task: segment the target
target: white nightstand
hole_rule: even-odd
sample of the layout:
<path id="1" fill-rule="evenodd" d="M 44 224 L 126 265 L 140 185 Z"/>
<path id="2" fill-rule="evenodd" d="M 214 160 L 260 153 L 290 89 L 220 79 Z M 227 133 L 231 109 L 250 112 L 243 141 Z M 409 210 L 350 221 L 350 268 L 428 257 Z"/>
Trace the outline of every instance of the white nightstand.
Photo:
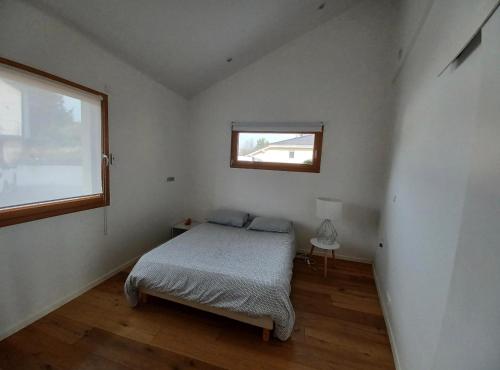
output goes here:
<path id="1" fill-rule="evenodd" d="M 332 256 L 333 260 L 332 263 L 335 264 L 335 250 L 339 249 L 341 245 L 337 242 L 331 245 L 322 243 L 316 238 L 311 238 L 310 241 L 311 244 L 310 257 L 312 257 L 315 246 L 316 247 L 327 251 L 330 250 L 332 251 Z M 328 257 L 327 252 L 324 257 L 324 276 L 326 279 L 327 275 L 327 263 Z"/>
<path id="2" fill-rule="evenodd" d="M 182 221 L 172 226 L 172 238 L 173 238 L 187 231 L 200 224 L 200 222 L 196 221 L 193 220 L 190 225 L 186 225 L 185 226 L 184 221 Z"/>

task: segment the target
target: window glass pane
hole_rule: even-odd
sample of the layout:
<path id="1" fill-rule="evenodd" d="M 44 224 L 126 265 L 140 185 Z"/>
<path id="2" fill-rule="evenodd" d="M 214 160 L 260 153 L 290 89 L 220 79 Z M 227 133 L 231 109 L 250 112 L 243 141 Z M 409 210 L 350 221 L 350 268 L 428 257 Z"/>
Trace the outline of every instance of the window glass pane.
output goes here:
<path id="1" fill-rule="evenodd" d="M 238 148 L 238 161 L 283 163 L 292 164 L 312 164 L 315 134 L 283 133 L 261 133 L 253 132 L 251 133 L 239 133 Z"/>
<path id="2" fill-rule="evenodd" d="M 19 205 L 102 193 L 101 170 L 101 107 L 99 97 L 90 97 L 49 81 L 45 81 L 37 76 L 31 77 L 25 73 L 14 71 L 7 68 L 0 68 L 0 208 Z"/>

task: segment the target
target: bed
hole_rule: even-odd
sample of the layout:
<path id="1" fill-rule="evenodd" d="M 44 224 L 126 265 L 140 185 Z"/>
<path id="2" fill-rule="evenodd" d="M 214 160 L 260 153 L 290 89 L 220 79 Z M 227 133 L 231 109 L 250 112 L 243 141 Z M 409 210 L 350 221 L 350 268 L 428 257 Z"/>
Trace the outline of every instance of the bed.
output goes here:
<path id="1" fill-rule="evenodd" d="M 246 229 L 209 223 L 203 223 L 143 255 L 129 274 L 124 287 L 125 295 L 130 305 L 135 306 L 148 294 L 221 315 L 263 328 L 263 339 L 268 341 L 271 329 L 278 339 L 287 340 L 292 333 L 295 317 L 293 307 L 290 300 L 290 293 L 295 243 L 294 232 L 283 233 L 252 231 Z"/>

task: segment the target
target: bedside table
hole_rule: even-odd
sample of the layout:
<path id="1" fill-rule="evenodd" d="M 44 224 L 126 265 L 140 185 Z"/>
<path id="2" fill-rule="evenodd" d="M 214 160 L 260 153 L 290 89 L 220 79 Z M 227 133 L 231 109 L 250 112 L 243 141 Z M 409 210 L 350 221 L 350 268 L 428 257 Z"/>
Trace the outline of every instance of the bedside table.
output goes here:
<path id="1" fill-rule="evenodd" d="M 173 238 L 187 231 L 200 224 L 200 222 L 196 221 L 195 222 L 194 219 L 190 225 L 186 225 L 185 226 L 184 221 L 182 221 L 178 223 L 173 226 L 172 227 L 171 233 L 172 237 Z"/>
<path id="2" fill-rule="evenodd" d="M 313 238 L 311 240 L 310 238 L 311 248 L 309 255 L 311 257 L 312 257 L 314 250 L 315 247 L 319 248 L 327 251 L 330 250 L 332 251 L 333 265 L 335 262 L 335 250 L 339 249 L 341 245 L 337 242 L 334 242 L 336 243 L 329 245 L 330 244 L 321 243 L 317 238 Z M 324 259 L 324 276 L 326 279 L 327 275 L 327 264 L 328 256 L 329 255 L 325 254 Z"/>

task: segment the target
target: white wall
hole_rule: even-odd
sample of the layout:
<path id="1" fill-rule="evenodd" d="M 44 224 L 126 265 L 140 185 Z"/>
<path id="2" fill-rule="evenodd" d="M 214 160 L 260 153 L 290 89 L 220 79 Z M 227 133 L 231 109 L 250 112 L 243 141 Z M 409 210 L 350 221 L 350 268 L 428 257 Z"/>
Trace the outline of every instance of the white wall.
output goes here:
<path id="1" fill-rule="evenodd" d="M 183 190 L 186 186 L 185 165 L 178 160 L 182 155 L 188 102 L 114 57 L 62 23 L 19 1 L 0 0 L 0 56 L 30 65 L 109 94 L 109 113 L 110 147 L 118 159 L 111 169 L 111 205 L 108 209 L 108 236 L 103 235 L 104 209 L 99 209 L 75 213 L 8 227 L 0 228 L 0 331 L 0 337 L 48 307 L 78 291 L 110 271 L 169 237 L 170 225 L 183 216 L 184 202 Z M 176 176 L 176 182 L 165 184 L 166 176 Z"/>
<path id="2" fill-rule="evenodd" d="M 500 214 L 500 106 L 499 102 L 500 88 L 500 9 L 495 14 L 485 27 L 482 34 L 483 40 L 479 51 L 481 60 L 481 84 L 478 107 L 475 118 L 476 128 L 473 139 L 469 176 L 465 196 L 464 209 L 445 315 L 434 362 L 434 370 L 449 369 L 465 369 L 491 370 L 500 368 L 500 266 L 500 232 L 499 228 Z"/>
<path id="3" fill-rule="evenodd" d="M 326 23 L 210 88 L 190 101 L 191 145 L 193 149 L 192 186 L 190 208 L 193 218 L 203 219 L 209 210 L 219 207 L 231 207 L 262 215 L 284 216 L 295 222 L 298 230 L 299 248 L 307 248 L 307 242 L 320 222 L 315 216 L 315 197 L 324 196 L 339 198 L 345 202 L 345 219 L 339 226 L 342 248 L 339 254 L 366 260 L 372 260 L 377 243 L 379 209 L 383 198 L 387 153 L 386 148 L 392 128 L 385 115 L 390 87 L 388 55 L 392 9 L 388 1 L 366 1 L 341 16 Z M 229 168 L 230 150 L 230 121 L 326 121 L 322 161 L 320 174 L 234 169 Z"/>
<path id="4" fill-rule="evenodd" d="M 432 369 L 439 370 L 498 369 L 498 353 L 492 349 L 500 346 L 498 334 L 493 334 L 492 324 L 498 330 L 500 323 L 498 315 L 491 304 L 498 306 L 498 294 L 493 293 L 499 279 L 498 254 L 494 249 L 500 240 L 498 229 L 498 167 L 498 151 L 494 150 L 500 131 L 498 124 L 498 108 L 490 101 L 500 94 L 498 79 L 491 83 L 492 76 L 498 73 L 498 34 L 498 27 L 485 30 L 485 38 L 479 48 L 457 68 L 450 68 L 438 78 L 438 73 L 471 37 L 475 29 L 493 6 L 491 1 L 472 2 L 448 0 L 434 4 L 397 80 L 393 117 L 396 124 L 394 146 L 381 235 L 385 247 L 378 250 L 375 263 L 379 285 L 396 347 L 395 352 L 402 370 Z M 494 50 L 496 57 L 489 55 Z"/>

